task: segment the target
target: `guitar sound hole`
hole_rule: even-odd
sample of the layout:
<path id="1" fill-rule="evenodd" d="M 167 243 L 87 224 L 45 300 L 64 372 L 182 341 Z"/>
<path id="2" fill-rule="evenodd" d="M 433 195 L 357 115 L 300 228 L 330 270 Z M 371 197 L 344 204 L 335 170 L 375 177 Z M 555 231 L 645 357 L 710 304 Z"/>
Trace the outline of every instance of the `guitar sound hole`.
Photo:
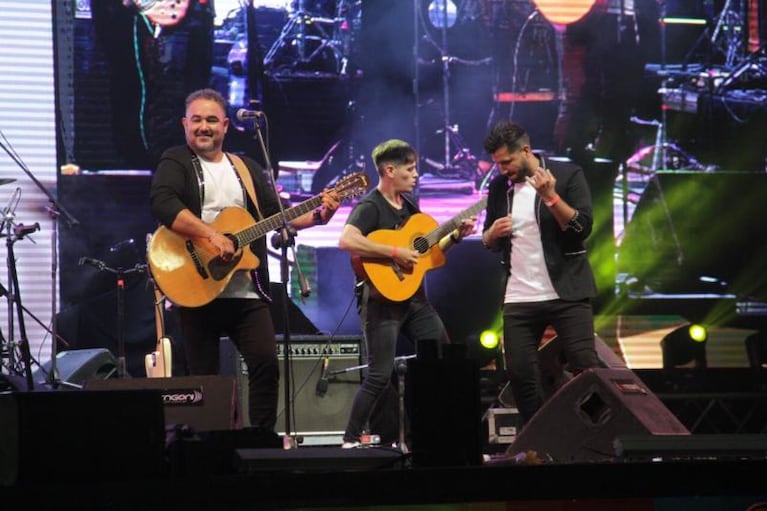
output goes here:
<path id="1" fill-rule="evenodd" d="M 427 252 L 429 248 L 428 242 L 425 238 L 421 237 L 415 239 L 413 245 L 415 249 L 416 250 L 420 253 L 423 254 Z"/>

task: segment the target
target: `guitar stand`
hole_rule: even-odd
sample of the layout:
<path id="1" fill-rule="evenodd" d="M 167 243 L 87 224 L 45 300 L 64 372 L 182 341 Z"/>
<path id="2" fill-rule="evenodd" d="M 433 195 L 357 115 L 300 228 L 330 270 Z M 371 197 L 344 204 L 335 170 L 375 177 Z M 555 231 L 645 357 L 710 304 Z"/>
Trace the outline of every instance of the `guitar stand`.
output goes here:
<path id="1" fill-rule="evenodd" d="M 117 298 L 117 343 L 118 357 L 117 378 L 127 378 L 124 332 L 125 308 L 124 298 L 125 292 L 125 276 L 134 273 L 145 273 L 147 269 L 146 264 L 137 264 L 132 268 L 126 269 L 121 267 L 115 268 L 108 267 L 103 261 L 84 257 L 79 260 L 80 265 L 87 264 L 94 267 L 100 271 L 105 271 L 114 274 L 116 278 Z"/>

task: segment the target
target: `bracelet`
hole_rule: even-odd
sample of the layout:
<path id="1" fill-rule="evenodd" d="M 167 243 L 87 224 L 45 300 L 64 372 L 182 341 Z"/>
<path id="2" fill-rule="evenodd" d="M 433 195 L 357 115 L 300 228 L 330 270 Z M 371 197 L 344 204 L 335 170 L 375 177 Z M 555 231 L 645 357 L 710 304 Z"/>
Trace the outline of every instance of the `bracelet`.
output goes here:
<path id="1" fill-rule="evenodd" d="M 462 238 L 458 237 L 455 236 L 455 231 L 451 232 L 450 237 L 451 241 L 455 244 L 460 243 L 462 240 Z"/>
<path id="2" fill-rule="evenodd" d="M 544 200 L 544 204 L 548 207 L 550 208 L 557 204 L 560 200 L 561 198 L 559 194 L 556 194 L 551 200 L 547 201 Z"/>
<path id="3" fill-rule="evenodd" d="M 395 259 L 397 256 L 398 252 L 398 248 L 397 246 L 393 246 L 392 249 L 392 256 L 391 254 L 392 259 Z"/>
<path id="4" fill-rule="evenodd" d="M 321 213 L 321 208 L 316 208 L 313 212 L 313 221 L 314 225 L 319 225 L 323 224 L 323 221 Z"/>

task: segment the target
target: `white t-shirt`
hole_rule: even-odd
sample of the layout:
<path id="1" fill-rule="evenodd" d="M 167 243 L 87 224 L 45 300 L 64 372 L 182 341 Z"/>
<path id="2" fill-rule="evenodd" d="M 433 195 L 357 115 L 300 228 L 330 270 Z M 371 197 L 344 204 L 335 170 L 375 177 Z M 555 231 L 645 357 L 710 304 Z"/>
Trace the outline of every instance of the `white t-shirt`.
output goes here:
<path id="1" fill-rule="evenodd" d="M 514 183 L 514 191 L 511 215 L 512 219 L 512 248 L 510 258 L 511 273 L 507 282 L 504 303 L 514 303 L 547 301 L 559 298 L 552 284 L 544 258 L 539 225 L 536 221 L 535 208 L 536 190 L 526 182 Z"/>
<path id="2" fill-rule="evenodd" d="M 204 200 L 202 206 L 202 220 L 208 223 L 212 222 L 224 208 L 232 206 L 246 207 L 243 187 L 241 186 L 236 172 L 228 158 L 224 157 L 218 162 L 212 162 L 200 158 L 204 181 Z M 228 285 L 218 297 L 223 298 L 260 298 L 255 291 L 253 283 L 247 271 L 237 271 L 232 277 Z"/>

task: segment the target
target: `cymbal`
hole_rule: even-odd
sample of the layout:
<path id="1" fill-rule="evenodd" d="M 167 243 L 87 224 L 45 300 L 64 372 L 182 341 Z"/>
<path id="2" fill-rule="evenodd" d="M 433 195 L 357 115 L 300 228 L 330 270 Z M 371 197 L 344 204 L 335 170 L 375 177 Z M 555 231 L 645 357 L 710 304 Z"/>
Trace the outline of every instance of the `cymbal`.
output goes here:
<path id="1" fill-rule="evenodd" d="M 0 185 L 3 185 L 12 183 L 16 181 L 16 179 L 14 178 L 0 178 Z"/>

